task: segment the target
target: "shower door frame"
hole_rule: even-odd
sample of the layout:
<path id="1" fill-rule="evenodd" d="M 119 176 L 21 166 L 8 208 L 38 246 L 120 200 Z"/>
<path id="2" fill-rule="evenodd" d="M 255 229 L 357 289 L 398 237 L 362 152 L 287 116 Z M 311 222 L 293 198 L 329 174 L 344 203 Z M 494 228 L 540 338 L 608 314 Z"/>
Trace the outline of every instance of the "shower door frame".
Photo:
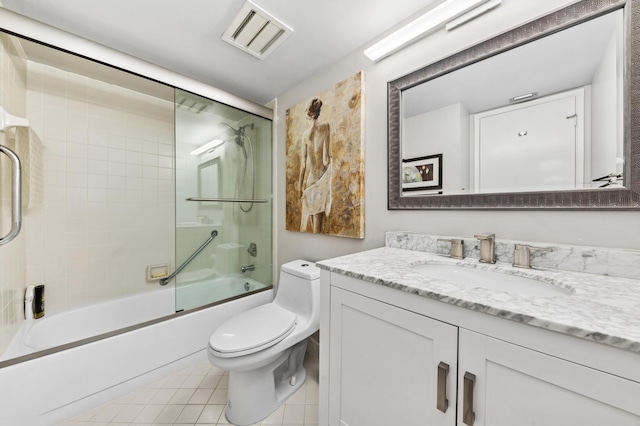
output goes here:
<path id="1" fill-rule="evenodd" d="M 191 92 L 269 120 L 273 123 L 274 111 L 268 107 L 257 104 L 232 94 L 126 54 L 28 18 L 4 8 L 0 8 L 0 31 L 10 35 L 111 67 L 173 88 Z M 94 336 L 74 342 L 13 358 L 0 362 L 0 369 L 90 343 L 162 322 L 187 314 L 214 306 L 220 303 L 213 303 L 188 311 L 180 312 L 118 330 Z M 276 258 L 275 246 L 274 242 L 276 219 L 274 214 L 272 220 L 272 259 Z M 275 188 L 275 173 L 272 173 L 272 188 Z M 272 287 L 267 287 L 256 292 L 269 291 Z M 272 271 L 273 278 L 276 273 Z"/>

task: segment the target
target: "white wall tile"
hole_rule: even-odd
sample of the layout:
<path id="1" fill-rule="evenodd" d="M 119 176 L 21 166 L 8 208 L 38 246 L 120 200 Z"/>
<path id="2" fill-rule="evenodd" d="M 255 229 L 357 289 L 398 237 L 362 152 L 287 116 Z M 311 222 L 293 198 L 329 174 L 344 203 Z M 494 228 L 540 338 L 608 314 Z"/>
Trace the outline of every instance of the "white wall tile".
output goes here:
<path id="1" fill-rule="evenodd" d="M 114 162 L 110 161 L 108 165 L 108 174 L 111 176 L 126 176 L 126 166 L 124 163 Z"/>
<path id="2" fill-rule="evenodd" d="M 126 159 L 126 150 L 122 149 L 111 148 L 111 144 L 110 142 L 110 146 L 108 149 L 108 155 L 107 157 L 109 162 L 119 162 L 124 163 Z"/>
<path id="3" fill-rule="evenodd" d="M 170 184 L 163 184 L 163 203 L 173 204 L 172 162 L 173 106 L 167 102 L 150 102 L 151 98 L 120 88 L 48 67 L 36 67 L 39 73 L 34 75 L 34 85 L 29 87 L 29 97 L 36 105 L 31 108 L 36 118 L 40 113 L 45 143 L 45 204 L 40 222 L 42 236 L 35 235 L 28 241 L 34 248 L 30 250 L 29 277 L 34 280 L 52 280 L 57 284 L 47 291 L 47 301 L 59 308 L 148 289 L 143 270 L 147 264 L 163 262 L 173 258 L 173 207 L 158 213 L 159 184 L 158 157 L 158 127 L 164 128 L 163 165 L 169 168 L 160 174 Z M 151 211 L 160 220 L 152 222 L 142 215 Z M 162 235 L 154 244 L 149 244 L 149 235 Z M 150 117 L 153 112 L 163 116 L 156 118 Z M 157 245 L 159 240 L 166 242 L 164 246 Z M 170 123 L 161 122 L 168 117 Z"/>
<path id="4" fill-rule="evenodd" d="M 83 173 L 87 173 L 88 169 L 87 168 L 87 160 L 83 158 L 79 158 L 67 157 L 66 160 L 66 172 Z M 46 164 L 45 167 L 46 169 Z"/>
<path id="5" fill-rule="evenodd" d="M 172 168 L 173 166 L 173 158 L 168 156 L 158 156 L 158 166 L 161 167 L 168 168 Z"/>
<path id="6" fill-rule="evenodd" d="M 88 138 L 88 144 L 90 145 L 103 147 L 107 147 L 108 145 L 108 135 L 104 133 L 92 131 L 89 131 Z"/>
<path id="7" fill-rule="evenodd" d="M 122 150 L 126 149 L 126 138 L 122 136 L 118 135 L 109 135 L 108 140 L 108 147 L 111 149 L 115 149 Z"/>
<path id="8" fill-rule="evenodd" d="M 67 202 L 74 203 L 82 203 L 87 201 L 87 189 L 80 187 L 67 187 Z"/>
<path id="9" fill-rule="evenodd" d="M 132 164 L 139 165 L 143 164 L 142 155 L 142 153 L 135 151 L 127 150 L 125 156 L 125 162 L 129 164 Z"/>
<path id="10" fill-rule="evenodd" d="M 156 154 L 152 154 L 144 153 L 142 157 L 142 164 L 146 166 L 158 166 L 158 155 Z"/>
<path id="11" fill-rule="evenodd" d="M 87 162 L 87 166 L 91 173 L 102 174 L 108 174 L 108 162 L 104 160 L 100 160 L 97 159 L 93 160 L 88 160 Z"/>
<path id="12" fill-rule="evenodd" d="M 107 148 L 103 146 L 91 145 L 87 145 L 87 157 L 88 159 L 97 160 L 106 160 L 107 158 Z"/>
<path id="13" fill-rule="evenodd" d="M 158 177 L 158 169 L 157 167 L 149 166 L 143 166 L 143 176 L 144 178 L 157 179 Z"/>
<path id="14" fill-rule="evenodd" d="M 125 146 L 128 151 L 142 152 L 143 150 L 143 144 L 142 140 L 136 138 L 128 137 L 127 136 Z"/>

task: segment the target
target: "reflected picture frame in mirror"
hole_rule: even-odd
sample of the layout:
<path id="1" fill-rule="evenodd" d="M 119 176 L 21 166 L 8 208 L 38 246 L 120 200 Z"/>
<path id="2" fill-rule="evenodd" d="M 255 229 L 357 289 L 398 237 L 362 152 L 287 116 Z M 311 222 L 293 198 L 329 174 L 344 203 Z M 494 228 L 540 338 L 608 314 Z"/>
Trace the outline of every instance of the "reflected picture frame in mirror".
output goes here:
<path id="1" fill-rule="evenodd" d="M 640 12 L 640 0 L 583 0 L 574 4 L 427 66 L 388 83 L 388 209 L 543 209 L 566 210 L 596 209 L 605 210 L 640 210 L 640 70 L 631 68 L 631 64 L 640 61 Z M 532 42 L 587 22 L 617 10 L 623 11 L 622 99 L 620 103 L 623 117 L 621 125 L 622 140 L 621 145 L 624 161 L 620 166 L 621 176 L 616 185 L 602 187 L 599 182 L 568 190 L 526 190 L 529 192 L 483 192 L 473 193 L 445 191 L 417 195 L 403 190 L 403 149 L 402 142 L 404 114 L 403 93 L 419 85 L 525 45 Z M 416 153 L 407 152 L 404 156 L 417 157 Z M 452 163 L 447 160 L 447 168 L 451 171 Z M 466 171 L 473 180 L 473 170 Z M 442 151 L 435 147 L 433 151 Z M 463 157 L 462 162 L 469 161 Z M 420 155 L 432 154 L 428 152 Z"/>

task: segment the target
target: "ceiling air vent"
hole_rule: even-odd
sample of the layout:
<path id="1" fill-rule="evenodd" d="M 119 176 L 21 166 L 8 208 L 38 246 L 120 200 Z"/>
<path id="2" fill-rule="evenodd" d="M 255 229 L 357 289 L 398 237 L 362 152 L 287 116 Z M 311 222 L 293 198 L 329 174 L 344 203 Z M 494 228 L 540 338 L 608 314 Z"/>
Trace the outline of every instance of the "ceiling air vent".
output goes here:
<path id="1" fill-rule="evenodd" d="M 225 32 L 221 38 L 226 41 L 246 52 L 260 59 L 264 59 L 292 33 L 292 29 L 250 1 L 247 1 L 243 6 L 238 14 L 234 19 L 231 25 Z"/>

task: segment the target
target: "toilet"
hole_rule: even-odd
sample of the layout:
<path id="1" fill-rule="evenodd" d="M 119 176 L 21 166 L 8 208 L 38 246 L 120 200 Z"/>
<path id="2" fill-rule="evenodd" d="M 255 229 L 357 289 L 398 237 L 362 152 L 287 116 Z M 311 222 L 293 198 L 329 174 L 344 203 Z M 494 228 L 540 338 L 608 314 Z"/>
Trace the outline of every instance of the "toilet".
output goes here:
<path id="1" fill-rule="evenodd" d="M 282 265 L 276 295 L 272 302 L 250 310 L 233 317 L 214 331 L 208 344 L 208 358 L 213 365 L 229 371 L 228 398 L 225 413 L 228 421 L 236 425 L 249 425 L 260 421 L 273 412 L 304 384 L 307 375 L 303 365 L 308 337 L 319 329 L 320 271 L 313 262 L 297 260 Z"/>

